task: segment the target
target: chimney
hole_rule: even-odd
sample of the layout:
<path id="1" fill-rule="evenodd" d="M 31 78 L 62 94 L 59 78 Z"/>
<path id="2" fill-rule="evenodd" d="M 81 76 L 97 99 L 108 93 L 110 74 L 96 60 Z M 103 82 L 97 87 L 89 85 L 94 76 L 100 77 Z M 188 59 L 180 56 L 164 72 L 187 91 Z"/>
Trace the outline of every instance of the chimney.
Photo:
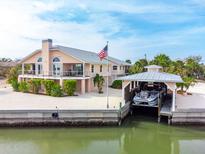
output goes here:
<path id="1" fill-rule="evenodd" d="M 52 74 L 49 72 L 51 72 L 50 67 L 50 55 L 49 51 L 52 46 L 52 39 L 44 39 L 46 40 L 42 40 L 42 51 L 43 65 L 43 73 L 44 75 L 48 75 Z"/>

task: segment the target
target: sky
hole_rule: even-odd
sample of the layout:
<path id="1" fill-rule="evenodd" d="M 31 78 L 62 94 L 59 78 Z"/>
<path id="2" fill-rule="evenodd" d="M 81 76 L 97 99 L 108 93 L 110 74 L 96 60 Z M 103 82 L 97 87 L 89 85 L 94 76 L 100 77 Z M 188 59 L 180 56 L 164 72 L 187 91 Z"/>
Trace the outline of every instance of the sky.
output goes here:
<path id="1" fill-rule="evenodd" d="M 130 58 L 133 62 L 141 58 L 146 54 L 149 60 L 158 54 L 163 53 L 167 54 L 173 59 L 182 59 L 188 56 L 197 55 L 201 55 L 205 60 L 205 0 L 116 0 L 38 0 L 0 0 L 0 57 L 21 58 L 29 54 L 33 51 L 40 48 L 42 39 L 51 38 L 54 44 L 62 45 L 81 49 L 95 52 L 99 52 L 109 40 L 109 55 L 124 60 Z"/>

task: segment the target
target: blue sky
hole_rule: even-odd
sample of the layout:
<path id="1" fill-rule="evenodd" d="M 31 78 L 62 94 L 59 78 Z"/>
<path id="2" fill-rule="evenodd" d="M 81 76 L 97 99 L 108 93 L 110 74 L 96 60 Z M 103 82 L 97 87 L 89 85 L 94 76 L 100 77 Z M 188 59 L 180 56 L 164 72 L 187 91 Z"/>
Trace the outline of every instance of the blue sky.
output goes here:
<path id="1" fill-rule="evenodd" d="M 164 53 L 175 59 L 179 58 L 182 59 L 188 56 L 195 55 L 201 55 L 205 60 L 205 0 L 125 0 L 112 0 L 107 1 L 93 0 L 60 0 L 56 1 L 52 0 L 33 0 L 35 1 L 20 0 L 17 2 L 12 0 L 4 2 L 0 2 L 0 40 L 2 43 L 2 48 L 0 51 L 0 57 L 5 57 L 20 58 L 28 54 L 34 50 L 41 47 L 41 40 L 47 38 L 52 38 L 54 43 L 97 52 L 103 47 L 108 39 L 109 43 L 109 54 L 120 59 L 130 59 L 134 61 L 142 57 L 146 54 L 149 59 L 160 53 Z"/>

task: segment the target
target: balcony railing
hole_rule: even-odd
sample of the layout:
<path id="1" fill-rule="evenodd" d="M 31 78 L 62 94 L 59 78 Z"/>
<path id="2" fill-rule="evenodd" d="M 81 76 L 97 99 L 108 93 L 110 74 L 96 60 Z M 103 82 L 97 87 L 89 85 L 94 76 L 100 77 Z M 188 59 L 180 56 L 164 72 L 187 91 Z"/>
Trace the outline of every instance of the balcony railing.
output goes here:
<path id="1" fill-rule="evenodd" d="M 19 75 L 26 75 L 35 76 L 50 77 L 79 77 L 88 76 L 88 73 L 81 71 L 51 71 L 47 72 L 43 71 L 36 71 L 28 70 L 23 72 L 21 71 L 20 70 Z"/>

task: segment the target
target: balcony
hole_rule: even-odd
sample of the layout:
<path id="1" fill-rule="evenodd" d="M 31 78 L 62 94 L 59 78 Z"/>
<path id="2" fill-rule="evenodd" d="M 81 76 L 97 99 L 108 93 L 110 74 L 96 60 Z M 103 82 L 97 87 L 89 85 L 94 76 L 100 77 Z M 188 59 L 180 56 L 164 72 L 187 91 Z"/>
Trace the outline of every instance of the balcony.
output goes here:
<path id="1" fill-rule="evenodd" d="M 87 75 L 88 73 L 81 71 L 51 71 L 47 72 L 43 71 L 36 70 L 38 71 L 27 70 L 29 71 L 23 71 L 25 72 L 19 71 L 19 75 L 22 77 L 40 77 L 38 78 L 43 77 L 90 77 Z"/>

